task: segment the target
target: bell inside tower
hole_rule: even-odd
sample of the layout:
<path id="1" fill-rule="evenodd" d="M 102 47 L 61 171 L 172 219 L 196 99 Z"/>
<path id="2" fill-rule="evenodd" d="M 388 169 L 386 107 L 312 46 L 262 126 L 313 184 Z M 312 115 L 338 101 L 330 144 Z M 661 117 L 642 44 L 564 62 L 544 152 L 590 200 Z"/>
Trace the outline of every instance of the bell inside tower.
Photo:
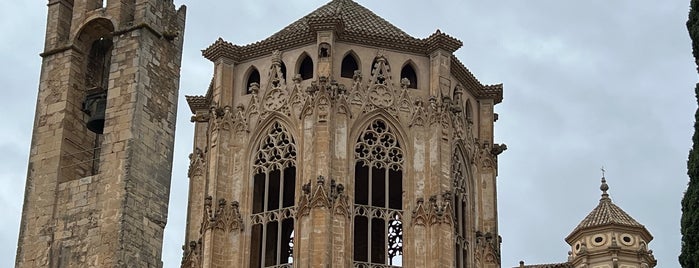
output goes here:
<path id="1" fill-rule="evenodd" d="M 111 52 L 113 44 L 111 39 L 105 38 L 100 38 L 92 44 L 88 58 L 85 84 L 86 86 L 86 96 L 83 105 L 83 111 L 89 116 L 86 125 L 89 130 L 97 134 L 103 134 L 105 115 L 108 83 L 109 79 L 109 69 Z"/>

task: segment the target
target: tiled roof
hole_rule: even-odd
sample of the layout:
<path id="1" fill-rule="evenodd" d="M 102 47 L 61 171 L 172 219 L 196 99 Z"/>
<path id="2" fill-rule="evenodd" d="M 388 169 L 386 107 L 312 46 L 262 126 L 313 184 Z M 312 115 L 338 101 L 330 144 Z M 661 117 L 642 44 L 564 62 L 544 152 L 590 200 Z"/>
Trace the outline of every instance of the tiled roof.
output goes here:
<path id="1" fill-rule="evenodd" d="M 344 32 L 361 33 L 373 36 L 381 36 L 412 41 L 418 40 L 412 37 L 403 31 L 377 15 L 368 9 L 350 0 L 334 0 L 323 6 L 271 36 L 270 38 L 283 38 L 286 36 L 292 36 L 300 32 L 305 32 L 310 30 L 310 23 L 329 21 L 341 21 L 344 27 Z"/>
<path id="2" fill-rule="evenodd" d="M 571 263 L 567 262 L 563 263 L 559 263 L 545 264 L 527 265 L 514 267 L 512 268 L 572 268 L 574 267 Z"/>
<path id="3" fill-rule="evenodd" d="M 441 48 L 453 53 L 464 44 L 460 41 L 439 31 L 424 39 L 419 39 L 411 36 L 366 8 L 350 0 L 333 0 L 293 23 L 266 39 L 255 43 L 243 46 L 235 45 L 220 39 L 203 51 L 203 56 L 213 61 L 223 56 L 235 60 L 245 60 L 270 54 L 273 50 L 282 50 L 314 43 L 316 39 L 315 31 L 324 29 L 335 30 L 338 34 L 338 39 L 378 47 L 400 50 L 417 53 L 428 54 L 432 49 Z"/>
<path id="4" fill-rule="evenodd" d="M 438 49 L 442 49 L 452 53 L 459 49 L 464 43 L 438 30 L 427 38 L 419 39 L 411 36 L 374 13 L 370 10 L 350 0 L 333 0 L 291 24 L 268 38 L 252 44 L 241 46 L 230 43 L 220 38 L 213 44 L 201 52 L 203 56 L 211 61 L 215 61 L 223 57 L 236 61 L 243 61 L 271 54 L 275 50 L 285 50 L 315 43 L 316 39 L 315 30 L 335 30 L 338 40 L 376 47 L 427 55 Z M 489 98 L 494 99 L 496 104 L 502 101 L 503 84 L 493 85 L 482 85 L 465 66 L 453 55 L 452 60 L 452 73 L 462 85 L 477 98 Z"/>
<path id="5" fill-rule="evenodd" d="M 603 193 L 598 205 L 585 217 L 566 239 L 566 241 L 573 238 L 575 234 L 582 230 L 598 227 L 608 226 L 612 225 L 619 226 L 637 228 L 643 229 L 647 233 L 648 233 L 644 226 L 634 219 L 619 207 L 613 203 L 607 192 L 609 188 L 604 177 L 603 176 L 600 189 Z"/>
<path id="6" fill-rule="evenodd" d="M 573 232 L 583 229 L 586 229 L 595 227 L 615 224 L 616 225 L 620 225 L 632 227 L 645 227 L 638 222 L 616 205 L 612 203 L 611 199 L 608 196 L 601 199 L 597 207 L 592 210 L 574 230 Z"/>

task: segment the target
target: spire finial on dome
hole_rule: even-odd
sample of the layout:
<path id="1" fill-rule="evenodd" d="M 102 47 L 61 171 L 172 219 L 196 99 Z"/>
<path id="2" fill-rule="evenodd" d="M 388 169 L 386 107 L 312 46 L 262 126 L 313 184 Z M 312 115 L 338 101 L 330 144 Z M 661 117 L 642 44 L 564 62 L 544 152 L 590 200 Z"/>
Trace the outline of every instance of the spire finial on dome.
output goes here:
<path id="1" fill-rule="evenodd" d="M 602 192 L 602 199 L 609 199 L 609 195 L 607 192 L 609 189 L 609 187 L 606 181 L 605 174 L 606 171 L 603 166 L 601 169 L 602 173 L 601 184 L 600 189 Z"/>

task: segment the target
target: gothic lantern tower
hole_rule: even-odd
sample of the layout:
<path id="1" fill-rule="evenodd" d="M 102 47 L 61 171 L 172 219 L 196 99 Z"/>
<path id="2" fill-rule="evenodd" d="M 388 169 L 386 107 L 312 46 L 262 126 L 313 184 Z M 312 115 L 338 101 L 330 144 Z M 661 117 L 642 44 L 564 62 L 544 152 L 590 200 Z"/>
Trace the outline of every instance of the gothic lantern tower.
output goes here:
<path id="1" fill-rule="evenodd" d="M 180 66 L 185 18 L 185 8 L 176 9 L 172 0 L 49 0 L 45 44 L 28 170 L 24 205 L 15 267 L 161 267 L 162 238 L 167 216 Z"/>
<path id="2" fill-rule="evenodd" d="M 496 192 L 497 155 L 505 149 L 504 145 L 493 144 L 494 105 L 502 101 L 502 85 L 482 85 L 453 54 L 462 45 L 460 41 L 439 31 L 424 39 L 414 38 L 351 0 L 333 0 L 268 38 L 254 44 L 237 46 L 220 39 L 203 51 L 203 56 L 214 63 L 214 78 L 205 96 L 187 96 L 196 129 L 189 174 L 190 186 L 185 250 L 182 267 L 500 267 L 500 238 L 498 234 Z"/>
<path id="3" fill-rule="evenodd" d="M 653 238 L 649 231 L 619 207 L 613 203 L 607 192 L 609 188 L 603 176 L 601 185 L 602 197 L 599 203 L 571 233 L 565 240 L 571 247 L 569 258 L 570 267 L 582 268 L 591 267 L 647 268 L 655 267 L 657 262 L 648 246 Z"/>

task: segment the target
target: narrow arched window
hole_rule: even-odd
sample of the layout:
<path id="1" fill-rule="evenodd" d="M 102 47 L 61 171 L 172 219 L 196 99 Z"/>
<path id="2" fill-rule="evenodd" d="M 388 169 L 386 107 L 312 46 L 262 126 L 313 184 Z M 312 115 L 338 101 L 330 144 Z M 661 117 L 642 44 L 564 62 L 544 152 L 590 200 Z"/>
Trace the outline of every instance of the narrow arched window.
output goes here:
<path id="1" fill-rule="evenodd" d="M 100 38 L 93 42 L 90 50 L 87 62 L 86 83 L 87 89 L 98 88 L 106 90 L 108 85 L 108 81 L 111 61 L 111 53 L 113 44 L 111 39 L 105 38 Z"/>
<path id="2" fill-rule="evenodd" d="M 341 77 L 346 78 L 350 78 L 350 79 L 354 77 L 354 72 L 359 69 L 359 65 L 356 59 L 352 53 L 348 53 L 343 59 L 342 61 L 341 68 Z"/>
<path id="3" fill-rule="evenodd" d="M 417 83 L 418 81 L 416 72 L 411 63 L 406 63 L 404 67 L 402 68 L 401 73 L 401 79 L 406 78 L 407 78 L 410 83 L 407 88 L 410 88 L 417 89 Z"/>
<path id="4" fill-rule="evenodd" d="M 373 121 L 359 137 L 355 146 L 355 185 L 353 223 L 354 233 L 354 267 L 400 267 L 402 262 L 403 248 L 402 202 L 404 153 L 396 137 L 386 123 L 381 118 Z"/>
<path id="5" fill-rule="evenodd" d="M 301 76 L 302 80 L 305 80 L 313 78 L 313 71 L 314 67 L 313 65 L 313 61 L 309 55 L 305 54 L 302 57 L 301 63 L 299 66 L 298 72 Z"/>
<path id="6" fill-rule="evenodd" d="M 455 193 L 453 203 L 453 212 L 455 224 L 454 229 L 455 235 L 455 268 L 463 268 L 468 267 L 468 235 L 469 231 L 469 199 L 468 175 L 465 158 L 461 149 L 458 146 L 453 155 L 452 160 L 451 174 L 454 191 Z"/>
<path id="7" fill-rule="evenodd" d="M 330 44 L 326 43 L 321 43 L 319 46 L 319 58 L 329 58 L 331 55 L 331 48 Z"/>
<path id="8" fill-rule="evenodd" d="M 293 139 L 282 125 L 275 122 L 268 130 L 265 137 L 257 148 L 253 164 L 252 225 L 250 267 L 288 267 L 283 265 L 293 263 L 294 227 L 296 164 L 297 153 L 295 143 Z"/>
<path id="9" fill-rule="evenodd" d="M 246 82 L 245 86 L 245 90 L 246 94 L 248 94 L 252 93 L 251 88 L 252 86 L 255 82 L 259 88 L 259 85 L 261 80 L 259 71 L 254 67 L 252 67 L 252 69 L 249 73 Z"/>
<path id="10" fill-rule="evenodd" d="M 467 119 L 469 123 L 473 122 L 473 110 L 472 105 L 470 100 L 467 100 L 466 103 L 465 113 L 466 119 Z"/>

